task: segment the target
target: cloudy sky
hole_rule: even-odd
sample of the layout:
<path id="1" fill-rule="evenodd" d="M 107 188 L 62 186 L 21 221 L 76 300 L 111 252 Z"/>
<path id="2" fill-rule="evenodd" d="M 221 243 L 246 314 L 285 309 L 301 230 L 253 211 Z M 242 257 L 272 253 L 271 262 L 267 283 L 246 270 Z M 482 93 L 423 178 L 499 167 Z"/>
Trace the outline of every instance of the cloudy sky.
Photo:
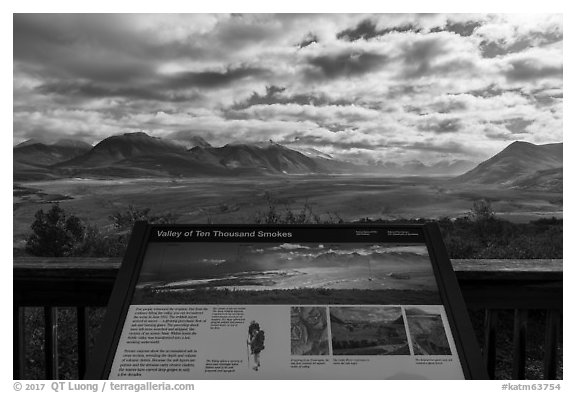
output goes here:
<path id="1" fill-rule="evenodd" d="M 216 147 L 231 142 L 273 141 L 294 147 L 310 147 L 343 159 L 361 162 L 406 161 L 416 159 L 428 163 L 446 159 L 484 160 L 517 139 L 539 144 L 562 141 L 563 53 L 562 15 L 422 14 L 239 15 L 217 14 L 100 15 L 14 14 L 14 144 L 33 137 L 42 139 L 77 138 L 93 144 L 108 136 L 128 132 L 143 131 L 153 136 L 184 140 L 200 135 Z"/>

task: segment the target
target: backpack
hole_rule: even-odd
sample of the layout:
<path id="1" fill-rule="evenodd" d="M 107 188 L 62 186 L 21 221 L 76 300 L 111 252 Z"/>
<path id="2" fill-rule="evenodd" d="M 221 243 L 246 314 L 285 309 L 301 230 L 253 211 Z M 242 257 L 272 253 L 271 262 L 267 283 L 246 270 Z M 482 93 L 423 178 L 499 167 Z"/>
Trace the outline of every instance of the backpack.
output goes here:
<path id="1" fill-rule="evenodd" d="M 249 335 L 252 336 L 253 332 L 260 329 L 259 324 L 256 322 L 252 322 L 249 327 L 248 330 Z"/>
<path id="2" fill-rule="evenodd" d="M 253 351 L 258 352 L 264 350 L 265 346 L 264 345 L 265 335 L 263 330 L 259 330 L 261 331 L 258 331 L 255 337 L 253 345 Z"/>

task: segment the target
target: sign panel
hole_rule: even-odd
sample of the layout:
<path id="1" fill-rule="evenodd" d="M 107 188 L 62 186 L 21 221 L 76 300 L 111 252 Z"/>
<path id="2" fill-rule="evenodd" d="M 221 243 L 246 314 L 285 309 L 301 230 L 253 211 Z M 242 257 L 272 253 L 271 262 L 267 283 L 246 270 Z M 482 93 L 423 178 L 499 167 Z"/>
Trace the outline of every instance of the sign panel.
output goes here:
<path id="1" fill-rule="evenodd" d="M 112 299 L 101 347 L 88 373 L 90 378 L 135 379 L 445 379 L 485 378 L 458 287 L 437 232 L 427 226 L 336 225 L 332 226 L 144 226 L 136 230 Z"/>

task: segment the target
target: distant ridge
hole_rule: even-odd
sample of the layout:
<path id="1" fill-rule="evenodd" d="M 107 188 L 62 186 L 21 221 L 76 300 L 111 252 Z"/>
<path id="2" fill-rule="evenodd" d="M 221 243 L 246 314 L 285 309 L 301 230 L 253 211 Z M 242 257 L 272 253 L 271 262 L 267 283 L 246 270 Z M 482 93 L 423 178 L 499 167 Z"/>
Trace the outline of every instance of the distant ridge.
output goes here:
<path id="1" fill-rule="evenodd" d="M 391 174 L 400 175 L 433 175 L 454 176 L 462 174 L 471 169 L 478 164 L 471 161 L 465 160 L 455 160 L 453 161 L 445 160 L 429 165 L 427 165 L 417 160 L 398 163 L 394 162 L 386 162 L 379 165 Z"/>
<path id="2" fill-rule="evenodd" d="M 544 181 L 547 175 L 556 177 L 555 185 L 549 184 L 553 188 L 557 188 L 557 182 L 562 178 L 563 156 L 563 143 L 536 145 L 531 143 L 516 141 L 497 154 L 466 173 L 453 179 L 453 182 L 461 183 L 501 185 L 512 187 L 533 188 L 538 186 L 534 181 Z"/>
<path id="3" fill-rule="evenodd" d="M 46 145 L 48 144 L 43 141 L 39 139 L 33 138 L 22 142 L 14 146 L 15 149 L 18 148 L 24 147 L 29 145 L 38 144 L 42 144 Z"/>
<path id="4" fill-rule="evenodd" d="M 60 140 L 52 144 L 47 144 L 39 142 L 35 140 L 28 140 L 13 147 L 13 158 L 15 163 L 32 165 L 33 166 L 50 166 L 68 160 L 84 153 L 90 150 L 92 146 L 84 142 L 68 140 Z"/>
<path id="5" fill-rule="evenodd" d="M 212 147 L 210 143 L 209 143 L 203 138 L 199 136 L 194 136 L 190 138 L 187 140 L 188 144 L 187 148 L 189 149 L 195 147 L 204 147 L 202 148 L 208 147 Z"/>
<path id="6" fill-rule="evenodd" d="M 60 161 L 52 166 L 53 171 L 63 176 L 111 176 L 115 177 L 214 176 L 273 174 L 299 174 L 332 173 L 354 170 L 354 165 L 330 159 L 309 157 L 297 151 L 273 142 L 253 143 L 234 143 L 219 147 L 213 147 L 201 137 L 193 137 L 183 143 L 150 136 L 142 131 L 108 137 L 84 153 L 65 161 Z M 186 149 L 186 144 L 196 145 L 190 149 Z"/>
<path id="7" fill-rule="evenodd" d="M 57 146 L 75 148 L 81 150 L 88 150 L 92 148 L 93 146 L 83 141 L 81 141 L 73 139 L 61 139 L 50 145 L 55 146 Z"/>
<path id="8" fill-rule="evenodd" d="M 59 164 L 59 166 L 72 167 L 97 167 L 110 165 L 119 161 L 139 156 L 172 153 L 178 153 L 185 152 L 185 148 L 173 142 L 150 136 L 143 132 L 136 132 L 134 133 L 127 133 L 106 138 L 97 144 L 89 151 L 82 155 L 65 162 Z"/>
<path id="9" fill-rule="evenodd" d="M 361 165 L 339 160 L 316 149 L 297 147 L 293 149 L 273 141 L 253 143 L 236 142 L 215 148 L 200 136 L 192 136 L 185 140 L 174 141 L 151 136 L 143 132 L 135 132 L 108 137 L 93 146 L 81 141 L 70 139 L 62 139 L 49 145 L 31 139 L 13 147 L 14 167 L 14 178 L 19 180 L 61 177 L 178 177 L 256 175 L 311 174 L 374 174 L 386 176 L 452 176 L 465 173 L 452 179 L 450 183 L 504 185 L 510 187 L 557 190 L 562 187 L 562 143 L 537 145 L 526 142 L 515 142 L 493 157 L 471 169 L 476 164 L 465 160 L 440 161 L 432 164 L 424 164 L 420 161 L 375 163 L 371 165 Z"/>
<path id="10" fill-rule="evenodd" d="M 247 168 L 275 173 L 325 173 L 331 170 L 324 165 L 322 165 L 317 161 L 299 152 L 278 144 L 272 143 L 266 143 L 262 144 L 228 144 L 222 147 L 216 148 L 211 147 L 207 148 L 196 147 L 190 150 L 191 154 L 199 159 L 207 160 L 228 169 Z"/>

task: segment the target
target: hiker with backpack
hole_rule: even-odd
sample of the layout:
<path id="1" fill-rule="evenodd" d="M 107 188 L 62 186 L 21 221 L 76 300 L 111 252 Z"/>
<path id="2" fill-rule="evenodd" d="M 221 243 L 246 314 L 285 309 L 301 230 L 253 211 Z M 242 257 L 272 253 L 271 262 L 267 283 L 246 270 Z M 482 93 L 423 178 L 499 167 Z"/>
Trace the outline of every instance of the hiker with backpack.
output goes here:
<path id="1" fill-rule="evenodd" d="M 250 352 L 253 356 L 253 364 L 254 362 L 253 370 L 258 371 L 260 364 L 260 353 L 264 348 L 264 339 L 265 341 L 264 331 L 260 329 L 259 323 L 252 321 L 249 326 L 248 331 L 248 339 L 247 344 L 250 348 Z"/>

